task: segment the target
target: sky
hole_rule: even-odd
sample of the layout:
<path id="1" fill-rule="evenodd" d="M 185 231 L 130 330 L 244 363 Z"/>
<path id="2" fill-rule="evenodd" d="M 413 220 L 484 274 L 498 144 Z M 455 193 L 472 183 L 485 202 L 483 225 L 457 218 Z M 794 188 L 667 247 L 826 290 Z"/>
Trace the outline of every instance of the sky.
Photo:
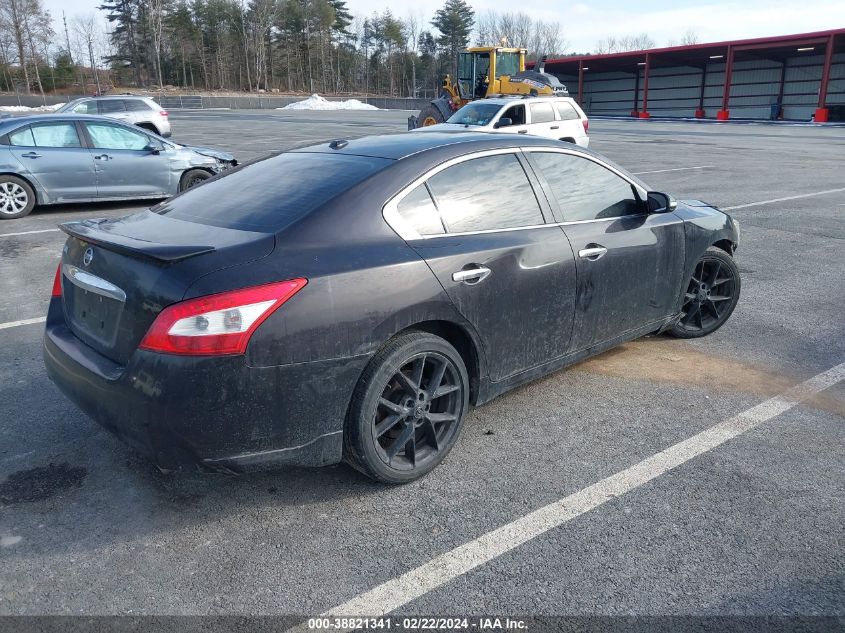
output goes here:
<path id="1" fill-rule="evenodd" d="M 671 3 L 652 0 L 618 0 L 565 2 L 550 0 L 521 0 L 517 4 L 510 0 L 468 0 L 478 15 L 490 10 L 501 12 L 518 10 L 548 21 L 559 21 L 569 52 L 590 52 L 598 41 L 607 37 L 648 33 L 659 47 L 678 40 L 688 30 L 694 31 L 702 42 L 782 35 L 845 27 L 845 0 L 677 0 Z M 417 0 L 393 0 L 388 4 L 383 0 L 346 0 L 352 14 L 368 15 L 375 11 L 382 12 L 388 5 L 395 16 L 415 15 L 428 22 L 439 1 L 421 3 Z M 56 33 L 63 35 L 61 17 L 63 9 L 69 18 L 77 14 L 103 14 L 96 8 L 102 0 L 41 0 L 54 17 Z M 421 4 L 432 7 L 431 13 L 425 15 L 420 8 Z"/>

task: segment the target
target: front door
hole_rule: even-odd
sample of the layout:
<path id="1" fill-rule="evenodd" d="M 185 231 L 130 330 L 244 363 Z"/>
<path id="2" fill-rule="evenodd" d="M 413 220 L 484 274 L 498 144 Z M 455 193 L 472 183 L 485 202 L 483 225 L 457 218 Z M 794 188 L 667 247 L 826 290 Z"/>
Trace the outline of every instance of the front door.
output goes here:
<path id="1" fill-rule="evenodd" d="M 438 172 L 407 195 L 398 205 L 398 212 L 425 237 L 408 242 L 426 261 L 448 294 L 456 308 L 474 327 L 481 338 L 491 380 L 498 381 L 561 356 L 566 352 L 571 332 L 575 301 L 575 261 L 568 239 L 558 225 L 546 224 L 534 188 L 528 178 L 519 153 L 511 151 L 465 160 Z"/>
<path id="2" fill-rule="evenodd" d="M 161 196 L 165 197 L 172 194 L 171 179 L 175 177 L 171 171 L 166 149 L 157 154 L 149 149 L 150 143 L 160 143 L 143 132 L 123 126 L 100 122 L 84 122 L 91 143 L 94 162 L 96 167 L 98 196 L 102 198 L 123 198 Z"/>
<path id="3" fill-rule="evenodd" d="M 9 133 L 9 150 L 22 167 L 24 174 L 30 174 L 47 193 L 48 201 L 70 201 L 96 198 L 97 192 L 94 165 L 91 153 L 81 142 L 74 121 L 58 121 L 28 125 Z"/>
<path id="4" fill-rule="evenodd" d="M 532 152 L 527 154 L 545 179 L 545 184 L 562 213 L 564 228 L 575 254 L 578 278 L 577 302 L 570 351 L 578 351 L 658 322 L 672 314 L 681 289 L 685 244 L 683 221 L 673 213 L 648 213 L 637 187 L 616 172 L 584 155 L 546 151 Z"/>

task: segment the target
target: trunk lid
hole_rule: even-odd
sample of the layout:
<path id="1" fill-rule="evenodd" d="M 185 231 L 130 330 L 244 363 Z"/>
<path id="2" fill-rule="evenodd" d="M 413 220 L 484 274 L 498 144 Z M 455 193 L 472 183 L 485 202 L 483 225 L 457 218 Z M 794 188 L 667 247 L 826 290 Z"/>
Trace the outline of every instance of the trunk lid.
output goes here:
<path id="1" fill-rule="evenodd" d="M 62 289 L 64 315 L 69 327 L 79 339 L 103 355 L 120 364 L 126 363 L 158 314 L 166 306 L 181 300 L 189 286 L 200 277 L 221 269 L 239 265 L 265 257 L 273 251 L 275 239 L 273 234 L 218 227 L 170 218 L 147 211 L 123 218 L 66 223 L 60 227 L 69 237 L 62 253 Z"/>

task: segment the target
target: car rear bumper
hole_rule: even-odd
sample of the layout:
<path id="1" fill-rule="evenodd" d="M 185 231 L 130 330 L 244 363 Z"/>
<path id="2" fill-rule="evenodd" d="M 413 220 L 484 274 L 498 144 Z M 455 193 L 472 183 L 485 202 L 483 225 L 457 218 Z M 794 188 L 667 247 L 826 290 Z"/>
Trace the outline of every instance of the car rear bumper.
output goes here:
<path id="1" fill-rule="evenodd" d="M 215 470 L 241 472 L 272 468 L 282 465 L 322 466 L 339 462 L 342 456 L 342 430 L 348 404 L 355 384 L 369 357 L 365 356 L 271 367 L 250 367 L 243 356 L 207 357 L 184 357 L 137 350 L 125 367 L 118 365 L 80 341 L 67 326 L 58 300 L 51 301 L 44 341 L 44 359 L 50 378 L 80 409 L 131 447 L 153 460 L 160 468 L 169 469 L 192 464 Z"/>

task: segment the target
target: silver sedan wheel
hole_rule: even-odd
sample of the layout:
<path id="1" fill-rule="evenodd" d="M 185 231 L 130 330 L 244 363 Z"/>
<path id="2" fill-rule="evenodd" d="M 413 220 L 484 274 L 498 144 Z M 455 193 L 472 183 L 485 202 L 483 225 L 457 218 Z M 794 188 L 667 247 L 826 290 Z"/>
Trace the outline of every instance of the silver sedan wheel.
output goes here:
<path id="1" fill-rule="evenodd" d="M 19 213 L 25 209 L 29 203 L 28 194 L 25 189 L 18 184 L 13 182 L 4 182 L 0 184 L 0 213 L 8 215 L 13 215 Z"/>

